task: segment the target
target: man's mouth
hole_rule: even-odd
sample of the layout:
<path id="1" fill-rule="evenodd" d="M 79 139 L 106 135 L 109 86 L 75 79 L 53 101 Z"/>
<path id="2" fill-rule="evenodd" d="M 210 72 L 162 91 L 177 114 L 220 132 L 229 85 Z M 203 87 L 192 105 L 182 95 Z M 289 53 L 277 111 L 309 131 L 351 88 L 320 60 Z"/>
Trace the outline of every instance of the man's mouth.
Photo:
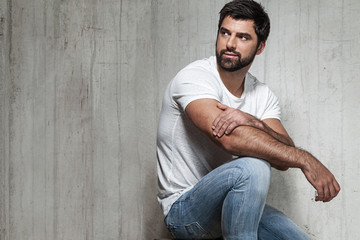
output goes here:
<path id="1" fill-rule="evenodd" d="M 227 58 L 239 58 L 239 55 L 233 52 L 225 51 L 222 53 L 222 57 L 223 56 Z"/>
<path id="2" fill-rule="evenodd" d="M 226 51 L 223 55 L 228 58 L 234 58 L 238 57 L 238 55 L 231 53 L 226 53 Z"/>

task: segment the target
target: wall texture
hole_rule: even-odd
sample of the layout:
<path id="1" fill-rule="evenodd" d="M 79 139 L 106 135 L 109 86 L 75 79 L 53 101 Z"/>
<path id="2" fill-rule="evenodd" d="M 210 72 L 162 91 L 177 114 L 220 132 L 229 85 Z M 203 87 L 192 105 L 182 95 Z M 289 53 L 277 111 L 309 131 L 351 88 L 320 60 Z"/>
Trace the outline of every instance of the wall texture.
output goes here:
<path id="1" fill-rule="evenodd" d="M 218 12 L 226 1 L 210 0 L 33 0 L 9 0 L 0 2 L 0 234 L 0 240 L 47 239 L 146 239 L 167 235 L 156 199 L 156 158 L 155 149 L 157 120 L 164 88 L 177 71 L 193 60 L 213 55 L 214 51 Z M 278 1 L 262 0 L 263 4 L 268 11 L 272 22 L 271 34 L 265 52 L 257 58 L 251 71 L 262 81 L 266 82 L 280 98 L 283 111 L 283 122 L 298 146 L 309 150 L 329 167 L 339 180 L 342 190 L 336 199 L 327 204 L 314 202 L 314 191 L 299 170 L 292 169 L 284 173 L 274 170 L 269 202 L 286 213 L 315 239 L 355 239 L 359 236 L 360 168 L 358 153 L 360 127 L 356 122 L 360 117 L 359 103 L 360 33 L 360 2 L 356 0 Z"/>

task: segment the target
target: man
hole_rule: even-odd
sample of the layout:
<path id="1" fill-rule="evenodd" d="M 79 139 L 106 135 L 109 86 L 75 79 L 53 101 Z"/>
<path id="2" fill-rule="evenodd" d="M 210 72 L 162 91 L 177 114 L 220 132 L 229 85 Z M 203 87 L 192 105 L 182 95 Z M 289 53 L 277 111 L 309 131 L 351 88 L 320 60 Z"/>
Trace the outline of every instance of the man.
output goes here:
<path id="1" fill-rule="evenodd" d="M 310 239 L 307 235 L 289 219 L 277 210 L 265 204 L 271 176 L 271 166 L 280 170 L 286 170 L 291 167 L 300 168 L 309 182 L 314 186 L 318 193 L 316 201 L 328 202 L 337 195 L 340 189 L 339 185 L 331 172 L 308 152 L 296 148 L 281 123 L 278 100 L 268 87 L 251 75 L 248 71 L 255 57 L 263 52 L 270 29 L 269 18 L 260 4 L 249 0 L 234 0 L 224 6 L 220 13 L 216 46 L 216 57 L 212 57 L 192 63 L 180 71 L 169 84 L 165 92 L 159 123 L 157 145 L 159 189 L 158 199 L 166 216 L 165 220 L 167 227 L 176 239 L 214 239 L 222 237 L 226 239 Z"/>

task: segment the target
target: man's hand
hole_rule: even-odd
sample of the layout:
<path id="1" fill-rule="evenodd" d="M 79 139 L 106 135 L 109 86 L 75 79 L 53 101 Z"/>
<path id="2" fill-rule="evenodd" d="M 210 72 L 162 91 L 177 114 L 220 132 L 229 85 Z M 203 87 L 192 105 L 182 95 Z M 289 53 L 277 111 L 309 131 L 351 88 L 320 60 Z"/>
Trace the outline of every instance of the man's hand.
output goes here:
<path id="1" fill-rule="evenodd" d="M 258 120 L 254 117 L 251 115 L 237 109 L 229 107 L 221 103 L 218 103 L 217 106 L 220 109 L 224 111 L 218 115 L 214 121 L 212 125 L 213 133 L 214 136 L 221 137 L 225 134 L 227 135 L 231 133 L 235 128 L 242 125 L 245 126 L 251 126 L 255 127 L 256 123 Z"/>
<path id="2" fill-rule="evenodd" d="M 268 134 L 277 140 L 289 146 L 294 146 L 293 142 L 282 125 L 279 119 L 266 119 L 262 121 L 253 116 L 238 109 L 233 108 L 228 106 L 221 103 L 217 103 L 217 108 L 223 111 L 215 118 L 212 124 L 212 130 L 215 137 L 221 138 L 224 134 L 229 135 L 236 128 L 240 126 L 247 126 L 256 128 Z M 279 170 L 286 170 L 287 168 L 273 165 Z"/>
<path id="3" fill-rule="evenodd" d="M 318 195 L 314 200 L 319 201 L 328 202 L 337 196 L 337 195 L 340 190 L 340 186 L 336 180 L 333 174 L 319 161 L 309 154 L 307 154 L 311 156 L 305 156 L 308 157 L 308 161 L 307 161 L 305 166 L 301 169 L 307 179 L 313 186 L 317 191 Z"/>

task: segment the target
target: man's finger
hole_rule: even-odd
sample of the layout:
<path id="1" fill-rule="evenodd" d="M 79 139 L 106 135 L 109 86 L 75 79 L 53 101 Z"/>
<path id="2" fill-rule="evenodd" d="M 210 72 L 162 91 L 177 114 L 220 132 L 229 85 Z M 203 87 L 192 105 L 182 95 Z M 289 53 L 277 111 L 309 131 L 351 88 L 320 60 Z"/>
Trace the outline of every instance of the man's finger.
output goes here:
<path id="1" fill-rule="evenodd" d="M 316 198 L 315 197 L 315 201 L 322 201 L 324 198 L 324 193 L 322 188 L 318 188 L 320 189 L 317 189 L 317 194 L 318 194 Z"/>
<path id="2" fill-rule="evenodd" d="M 224 114 L 223 113 L 221 114 L 215 119 L 212 129 L 213 129 L 213 133 L 214 135 L 218 135 L 219 132 L 222 128 L 226 121 L 225 118 Z"/>
<path id="3" fill-rule="evenodd" d="M 337 179 L 333 179 L 332 184 L 330 189 L 331 193 L 331 197 L 333 198 L 337 196 L 340 190 L 340 186 L 336 180 Z"/>
<path id="4" fill-rule="evenodd" d="M 218 133 L 222 127 L 231 117 L 230 115 L 229 117 L 229 112 L 227 111 L 225 111 L 223 112 L 217 116 L 213 123 L 212 129 L 215 131 L 212 131 Z"/>
<path id="5" fill-rule="evenodd" d="M 218 108 L 222 110 L 226 110 L 228 107 L 228 106 L 219 102 L 217 105 Z"/>
<path id="6" fill-rule="evenodd" d="M 331 200 L 331 196 L 330 192 L 329 187 L 330 186 L 326 185 L 324 187 L 324 197 L 322 201 L 325 202 L 327 202 Z"/>
<path id="7" fill-rule="evenodd" d="M 225 132 L 226 135 L 230 134 L 237 126 L 238 125 L 234 122 L 232 122 L 227 128 Z"/>
<path id="8" fill-rule="evenodd" d="M 217 135 L 218 137 L 222 137 L 223 136 L 225 132 L 228 127 L 228 122 L 225 121 L 224 123 L 218 131 Z"/>
<path id="9" fill-rule="evenodd" d="M 213 130 L 218 126 L 220 121 L 229 118 L 227 117 L 228 113 L 229 112 L 224 111 L 218 115 L 213 122 L 212 127 Z"/>

